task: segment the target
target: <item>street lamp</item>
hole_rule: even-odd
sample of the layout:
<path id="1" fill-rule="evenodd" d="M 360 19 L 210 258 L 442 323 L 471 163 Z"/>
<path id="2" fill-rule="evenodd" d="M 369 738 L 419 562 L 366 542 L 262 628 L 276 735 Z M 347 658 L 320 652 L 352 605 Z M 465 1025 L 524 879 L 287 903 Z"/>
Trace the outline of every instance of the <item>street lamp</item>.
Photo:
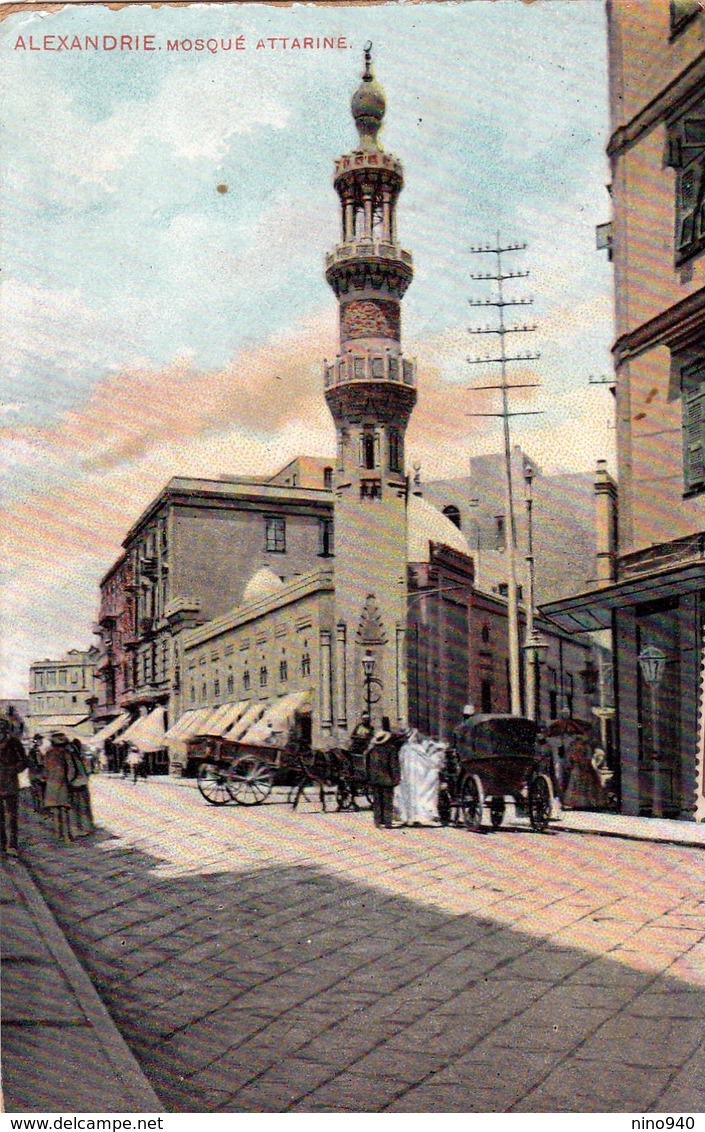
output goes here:
<path id="1" fill-rule="evenodd" d="M 361 661 L 362 665 L 365 685 L 366 709 L 371 720 L 372 694 L 372 685 L 374 677 L 375 662 L 375 658 L 368 649 L 363 656 Z"/>
<path id="2" fill-rule="evenodd" d="M 661 817 L 663 811 L 661 770 L 660 761 L 659 738 L 658 689 L 665 672 L 666 662 L 666 654 L 656 646 L 646 646 L 637 657 L 643 679 L 649 687 L 651 704 L 652 742 L 652 810 L 654 816 Z"/>

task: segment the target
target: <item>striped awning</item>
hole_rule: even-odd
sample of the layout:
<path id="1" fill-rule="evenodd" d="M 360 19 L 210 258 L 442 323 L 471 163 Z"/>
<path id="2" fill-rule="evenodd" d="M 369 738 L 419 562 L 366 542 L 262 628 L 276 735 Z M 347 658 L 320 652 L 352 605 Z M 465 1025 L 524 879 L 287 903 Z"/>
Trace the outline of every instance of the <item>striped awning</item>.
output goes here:
<path id="1" fill-rule="evenodd" d="M 310 705 L 310 690 L 288 694 L 274 701 L 269 701 L 261 718 L 239 737 L 244 742 L 260 743 L 270 740 L 282 745 L 286 744 L 294 723 L 294 712 L 303 710 Z"/>
<path id="2" fill-rule="evenodd" d="M 123 712 L 90 737 L 90 746 L 97 745 L 116 736 L 122 731 L 129 726 L 132 718 L 129 712 Z"/>
<path id="3" fill-rule="evenodd" d="M 163 749 L 167 744 L 164 726 L 164 707 L 156 707 L 147 715 L 139 717 L 121 736 L 121 741 L 130 742 L 139 750 L 146 753 Z"/>
<path id="4" fill-rule="evenodd" d="M 245 712 L 235 724 L 230 727 L 223 737 L 227 739 L 236 741 L 241 739 L 245 734 L 261 717 L 267 709 L 268 705 L 268 701 L 257 701 L 249 704 Z"/>

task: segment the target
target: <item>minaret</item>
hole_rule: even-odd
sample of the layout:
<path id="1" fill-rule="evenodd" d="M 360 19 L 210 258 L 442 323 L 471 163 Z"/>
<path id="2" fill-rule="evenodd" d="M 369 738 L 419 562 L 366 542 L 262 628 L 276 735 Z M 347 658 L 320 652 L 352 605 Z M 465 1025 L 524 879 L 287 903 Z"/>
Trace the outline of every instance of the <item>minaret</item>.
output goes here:
<path id="1" fill-rule="evenodd" d="M 335 475 L 335 568 L 336 636 L 333 668 L 333 732 L 343 742 L 367 704 L 362 657 L 373 656 L 372 711 L 376 726 L 387 715 L 393 727 L 407 724 L 406 656 L 405 638 L 407 593 L 406 562 L 407 483 L 404 468 L 404 435 L 416 398 L 415 364 L 401 356 L 400 302 L 413 276 L 411 255 L 399 247 L 396 232 L 396 205 L 404 182 L 401 162 L 383 150 L 378 138 L 385 112 L 385 95 L 372 73 L 370 44 L 366 44 L 363 81 L 352 97 L 351 108 L 359 136 L 356 150 L 336 160 L 334 185 L 341 201 L 341 240 L 326 259 L 326 278 L 339 300 L 340 350 L 334 361 L 325 365 L 325 397 L 336 426 L 338 447 Z"/>

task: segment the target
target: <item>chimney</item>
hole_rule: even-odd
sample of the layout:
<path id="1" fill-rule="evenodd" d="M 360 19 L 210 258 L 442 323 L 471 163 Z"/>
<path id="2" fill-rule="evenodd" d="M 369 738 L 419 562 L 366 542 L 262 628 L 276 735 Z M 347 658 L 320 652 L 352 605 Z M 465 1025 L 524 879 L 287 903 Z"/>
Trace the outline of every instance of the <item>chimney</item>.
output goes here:
<path id="1" fill-rule="evenodd" d="M 599 588 L 605 587 L 617 579 L 618 533 L 618 492 L 617 483 L 607 471 L 606 460 L 598 460 L 594 485 L 596 529 L 596 581 Z"/>

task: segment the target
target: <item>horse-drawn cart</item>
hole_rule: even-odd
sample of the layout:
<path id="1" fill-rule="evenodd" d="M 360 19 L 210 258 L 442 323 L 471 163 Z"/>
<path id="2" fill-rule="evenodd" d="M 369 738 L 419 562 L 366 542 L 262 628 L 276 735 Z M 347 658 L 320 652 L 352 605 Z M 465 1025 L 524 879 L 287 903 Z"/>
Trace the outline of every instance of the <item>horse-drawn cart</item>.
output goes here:
<path id="1" fill-rule="evenodd" d="M 457 730 L 454 747 L 449 750 L 439 797 L 439 815 L 444 823 L 462 819 L 467 828 L 478 831 L 482 826 L 485 803 L 489 805 L 490 824 L 497 830 L 504 820 L 507 797 L 512 797 L 520 808 L 526 798 L 531 827 L 541 832 L 547 828 L 553 809 L 553 792 L 549 776 L 542 769 L 540 759 L 536 752 L 536 725 L 532 720 L 506 715 L 479 715 L 473 717 Z"/>
<path id="2" fill-rule="evenodd" d="M 296 808 L 307 787 L 317 788 L 322 808 L 326 809 L 326 795 L 328 791 L 334 792 L 338 810 L 357 809 L 357 798 L 362 795 L 368 803 L 365 761 L 344 750 L 316 751 L 294 745 L 279 747 L 264 743 L 247 743 L 202 735 L 189 741 L 189 758 L 198 762 L 197 782 L 200 793 L 208 803 L 216 806 L 234 803 L 247 806 L 257 805 L 266 801 L 275 785 L 288 786 L 288 801 Z"/>

